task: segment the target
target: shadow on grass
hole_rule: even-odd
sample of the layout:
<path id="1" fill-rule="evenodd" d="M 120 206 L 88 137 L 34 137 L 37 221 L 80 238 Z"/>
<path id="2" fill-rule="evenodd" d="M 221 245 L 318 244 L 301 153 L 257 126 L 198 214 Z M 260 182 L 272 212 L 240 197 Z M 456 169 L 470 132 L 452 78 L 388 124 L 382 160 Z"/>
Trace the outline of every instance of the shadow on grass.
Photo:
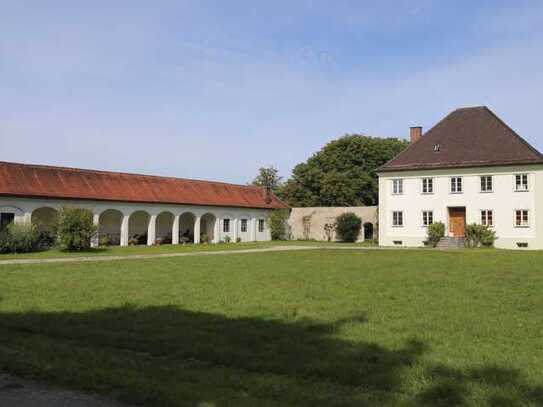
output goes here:
<path id="1" fill-rule="evenodd" d="M 18 373 L 34 374 L 58 383 L 112 394 L 123 400 L 147 405 L 180 406 L 227 406 L 306 405 L 341 406 L 394 405 L 398 403 L 457 405 L 466 404 L 469 397 L 467 382 L 475 380 L 498 382 L 504 373 L 507 382 L 520 386 L 523 378 L 510 372 L 500 373 L 484 369 L 468 374 L 437 366 L 430 373 L 434 380 L 426 391 L 412 397 L 403 390 L 403 379 L 408 369 L 415 364 L 428 348 L 423 342 L 412 340 L 399 349 L 389 349 L 374 343 L 349 342 L 338 338 L 336 334 L 343 324 L 366 323 L 365 314 L 328 324 L 309 321 L 282 321 L 251 318 L 229 318 L 219 315 L 184 310 L 171 306 L 139 308 L 126 306 L 81 313 L 42 313 L 36 312 L 0 314 L 0 361 L 4 367 Z M 538 390 L 526 387 L 513 396 L 538 400 Z M 491 394 L 495 403 L 515 400 L 502 398 L 502 393 Z"/>
<path id="2" fill-rule="evenodd" d="M 432 385 L 415 397 L 416 405 L 439 406 L 459 406 L 481 404 L 492 406 L 543 405 L 543 386 L 537 386 L 529 385 L 519 370 L 490 365 L 482 367 L 471 368 L 464 371 L 441 365 L 430 367 L 427 372 L 431 379 Z M 474 393 L 478 393 L 479 400 L 473 400 Z"/>

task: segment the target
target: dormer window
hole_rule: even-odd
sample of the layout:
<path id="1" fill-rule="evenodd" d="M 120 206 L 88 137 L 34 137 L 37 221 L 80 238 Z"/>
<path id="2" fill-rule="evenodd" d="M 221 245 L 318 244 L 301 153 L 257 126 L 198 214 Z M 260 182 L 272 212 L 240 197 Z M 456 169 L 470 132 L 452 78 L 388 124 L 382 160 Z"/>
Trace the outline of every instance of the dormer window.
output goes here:
<path id="1" fill-rule="evenodd" d="M 438 152 L 440 151 L 440 146 L 439 144 L 435 144 L 433 148 L 433 151 L 437 153 Z"/>

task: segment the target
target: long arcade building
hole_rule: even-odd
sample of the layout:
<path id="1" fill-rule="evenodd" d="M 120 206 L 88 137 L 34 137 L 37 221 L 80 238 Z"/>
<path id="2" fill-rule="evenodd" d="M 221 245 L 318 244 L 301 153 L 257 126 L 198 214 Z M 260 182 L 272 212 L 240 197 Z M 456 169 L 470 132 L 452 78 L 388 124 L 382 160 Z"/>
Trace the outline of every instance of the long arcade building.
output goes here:
<path id="1" fill-rule="evenodd" d="M 194 242 L 206 241 L 213 243 L 225 240 L 238 241 L 265 241 L 271 238 L 266 219 L 271 210 L 289 207 L 265 188 L 207 181 L 59 167 L 0 162 L 0 230 L 12 222 L 32 222 L 41 230 L 50 229 L 59 210 L 65 205 L 90 209 L 99 233 L 92 245 L 102 242 L 124 246 L 137 243 L 142 244 Z"/>

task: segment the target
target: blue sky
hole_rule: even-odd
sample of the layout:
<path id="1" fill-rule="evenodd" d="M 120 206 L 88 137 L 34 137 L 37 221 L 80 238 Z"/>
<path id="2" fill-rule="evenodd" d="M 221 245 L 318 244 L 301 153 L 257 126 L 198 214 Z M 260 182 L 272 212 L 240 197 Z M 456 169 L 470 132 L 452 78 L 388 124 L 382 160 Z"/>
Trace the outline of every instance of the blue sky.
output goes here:
<path id="1" fill-rule="evenodd" d="M 543 150 L 543 129 L 540 122 L 543 112 L 543 1 L 344 1 L 340 0 L 318 1 L 204 1 L 52 1 L 0 0 L 0 160 L 50 164 L 218 180 L 243 183 L 253 178 L 260 166 L 276 165 L 284 176 L 327 142 L 346 133 L 407 137 L 409 125 L 421 125 L 426 129 L 458 106 L 487 105 L 536 147 Z"/>

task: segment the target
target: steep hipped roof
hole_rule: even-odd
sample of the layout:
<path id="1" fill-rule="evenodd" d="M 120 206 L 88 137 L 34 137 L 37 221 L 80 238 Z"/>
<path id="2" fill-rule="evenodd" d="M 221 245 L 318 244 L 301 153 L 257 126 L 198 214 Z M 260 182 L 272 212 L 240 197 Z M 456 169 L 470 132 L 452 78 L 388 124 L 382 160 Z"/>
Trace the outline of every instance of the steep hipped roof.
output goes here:
<path id="1" fill-rule="evenodd" d="M 452 112 L 427 132 L 421 138 L 391 160 L 379 168 L 377 172 L 441 168 L 473 167 L 482 166 L 522 164 L 543 164 L 543 155 L 530 145 L 509 127 L 486 106 L 477 107 L 461 108 Z"/>
<path id="2" fill-rule="evenodd" d="M 262 188 L 253 186 L 236 185 L 226 183 L 144 175 L 48 166 L 0 162 L 0 195 L 70 199 L 103 200 L 128 202 L 228 206 L 254 208 L 285 208 L 289 207 L 272 194 L 271 202 L 267 203 Z"/>

